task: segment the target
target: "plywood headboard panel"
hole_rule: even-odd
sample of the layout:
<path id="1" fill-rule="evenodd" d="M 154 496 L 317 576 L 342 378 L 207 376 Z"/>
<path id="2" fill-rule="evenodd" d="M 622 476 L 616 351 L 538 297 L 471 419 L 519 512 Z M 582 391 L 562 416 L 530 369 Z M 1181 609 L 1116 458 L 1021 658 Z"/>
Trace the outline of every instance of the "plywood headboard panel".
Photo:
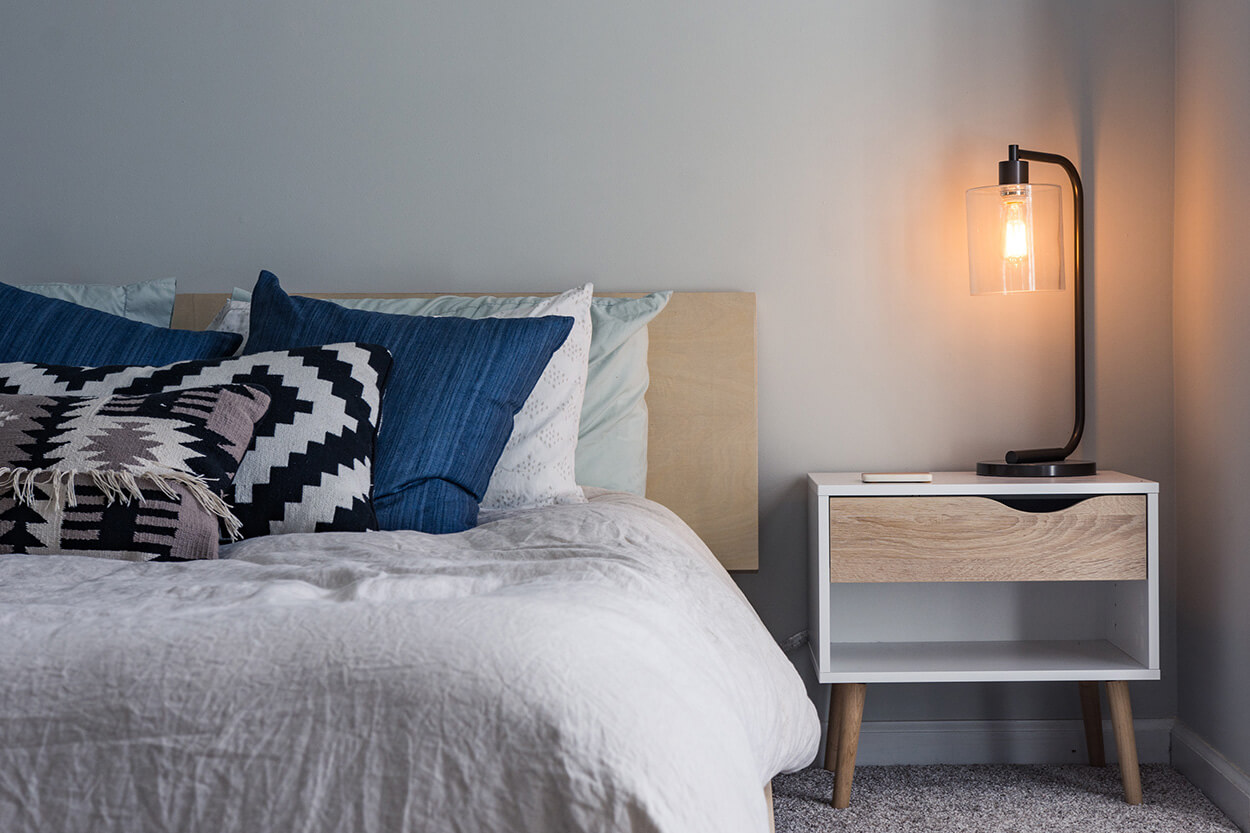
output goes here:
<path id="1" fill-rule="evenodd" d="M 696 531 L 728 570 L 754 570 L 758 568 L 758 447 L 755 295 L 747 292 L 675 292 L 663 312 L 649 324 L 651 381 L 647 399 L 650 415 L 647 496 L 669 507 Z M 203 329 L 227 299 L 225 294 L 179 294 L 175 308 L 173 326 L 186 329 Z M 434 297 L 433 293 L 332 293 L 312 297 Z M 596 293 L 637 297 L 635 293 Z"/>

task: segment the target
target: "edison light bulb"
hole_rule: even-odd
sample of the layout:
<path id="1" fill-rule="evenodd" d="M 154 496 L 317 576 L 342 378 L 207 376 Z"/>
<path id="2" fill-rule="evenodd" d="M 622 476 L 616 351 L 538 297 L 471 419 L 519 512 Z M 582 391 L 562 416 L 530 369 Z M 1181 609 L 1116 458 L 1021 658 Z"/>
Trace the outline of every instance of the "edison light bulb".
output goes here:
<path id="1" fill-rule="evenodd" d="M 1029 257 L 1028 239 L 1029 235 L 1027 205 L 1023 199 L 1010 199 L 1005 201 L 1004 233 L 1003 240 L 1003 257 L 1012 261 L 1019 261 Z"/>
<path id="2" fill-rule="evenodd" d="M 1030 291 L 1036 288 L 1034 272 L 1032 214 L 1032 195 L 1029 184 L 1012 184 L 1000 186 L 999 225 L 1002 245 L 1001 274 L 1002 285 L 1010 291 Z"/>

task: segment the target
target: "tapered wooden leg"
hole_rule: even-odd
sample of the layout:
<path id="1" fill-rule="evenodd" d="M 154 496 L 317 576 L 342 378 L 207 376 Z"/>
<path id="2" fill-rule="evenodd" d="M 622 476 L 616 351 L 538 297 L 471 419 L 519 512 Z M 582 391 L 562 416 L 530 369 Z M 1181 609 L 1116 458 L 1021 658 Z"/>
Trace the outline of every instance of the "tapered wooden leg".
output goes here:
<path id="1" fill-rule="evenodd" d="M 769 820 L 769 827 L 770 833 L 776 833 L 775 817 L 773 795 L 771 779 L 765 786 L 764 790 Z"/>
<path id="2" fill-rule="evenodd" d="M 1100 767 L 1105 766 L 1105 753 L 1102 726 L 1099 686 L 1097 681 L 1080 681 L 1079 688 L 1089 765 Z"/>
<path id="3" fill-rule="evenodd" d="M 837 755 L 832 803 L 834 808 L 843 809 L 848 808 L 849 803 L 863 709 L 866 695 L 866 685 L 862 683 L 837 684 L 844 691 L 838 695 L 839 710 Z"/>
<path id="4" fill-rule="evenodd" d="M 836 768 L 837 751 L 839 739 L 839 730 L 841 707 L 841 699 L 845 690 L 843 686 L 838 684 L 832 684 L 830 690 L 825 756 L 823 768 L 827 771 L 834 772 Z"/>
<path id="5" fill-rule="evenodd" d="M 1128 686 L 1126 681 L 1107 681 L 1106 686 L 1112 723 L 1116 739 L 1121 775 L 1126 803 L 1133 805 L 1142 804 L 1142 792 Z"/>

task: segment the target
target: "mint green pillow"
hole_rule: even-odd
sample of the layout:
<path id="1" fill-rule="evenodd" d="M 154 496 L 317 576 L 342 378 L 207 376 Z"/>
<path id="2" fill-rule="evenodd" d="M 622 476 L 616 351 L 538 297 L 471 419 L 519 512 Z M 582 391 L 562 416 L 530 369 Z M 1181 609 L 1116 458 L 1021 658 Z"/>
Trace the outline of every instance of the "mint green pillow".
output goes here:
<path id="1" fill-rule="evenodd" d="M 587 387 L 583 403 L 575 461 L 576 479 L 579 484 L 623 491 L 644 495 L 646 486 L 648 418 L 645 396 L 649 385 L 647 324 L 664 309 L 672 293 L 665 290 L 636 299 L 599 297 L 593 299 L 591 309 L 592 330 Z"/>
<path id="2" fill-rule="evenodd" d="M 591 304 L 592 337 L 589 352 L 589 366 L 575 458 L 575 480 L 580 485 L 646 494 L 648 414 L 644 397 L 649 385 L 647 324 L 663 310 L 673 292 L 664 290 L 638 298 L 594 297 Z M 536 298 L 469 298 L 461 296 L 443 296 L 435 298 L 361 299 L 333 299 L 345 307 L 397 314 L 478 317 L 536 302 Z M 250 301 L 250 292 L 236 287 L 230 297 L 235 301 Z"/>
<path id="3" fill-rule="evenodd" d="M 91 284 L 52 283 L 32 285 L 20 285 L 18 288 L 44 296 L 74 303 L 82 306 L 156 326 L 168 328 L 171 322 L 176 292 L 176 278 L 166 278 L 120 286 Z"/>

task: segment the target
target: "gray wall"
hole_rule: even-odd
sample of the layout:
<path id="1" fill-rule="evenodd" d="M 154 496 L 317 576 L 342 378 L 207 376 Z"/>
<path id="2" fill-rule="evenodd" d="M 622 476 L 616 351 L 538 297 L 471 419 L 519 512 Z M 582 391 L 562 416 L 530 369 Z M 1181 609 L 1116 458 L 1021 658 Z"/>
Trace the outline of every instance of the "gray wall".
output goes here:
<path id="1" fill-rule="evenodd" d="M 295 290 L 557 290 L 588 279 L 605 289 L 748 289 L 759 293 L 762 570 L 739 581 L 778 638 L 800 631 L 805 621 L 805 471 L 964 468 L 1013 446 L 1062 442 L 1070 429 L 1070 294 L 1017 298 L 970 297 L 967 287 L 963 191 L 992 181 L 1010 141 L 1077 159 L 1087 184 L 1092 287 L 1091 414 L 1085 452 L 1104 466 L 1162 480 L 1168 508 L 1172 496 L 1171 323 L 1174 8 L 1171 2 L 931 0 L 907 3 L 737 0 L 488 3 L 103 0 L 91 3 L 5 3 L 0 11 L 0 242 L 5 280 L 119 281 L 176 274 L 183 290 L 224 290 L 270 268 Z M 870 695 L 868 719 L 1076 717 L 1070 686 L 946 686 L 923 689 L 881 687 Z M 1133 688 L 1139 717 L 1174 715 L 1173 597 L 1164 591 L 1166 680 Z M 1165 588 L 1174 586 L 1171 508 L 1164 524 Z"/>
<path id="2" fill-rule="evenodd" d="M 1250 422 L 1250 266 L 1244 249 L 1250 217 L 1243 195 L 1250 192 L 1250 170 L 1227 162 L 1244 157 L 1250 136 L 1250 6 L 1243 2 L 1185 2 L 1178 7 L 1177 48 L 1176 218 L 1175 287 L 1177 492 L 1181 567 L 1179 579 L 1179 718 L 1244 772 L 1250 772 L 1250 552 L 1250 516 L 1245 507 L 1250 484 L 1250 443 L 1246 443 L 1246 427 Z"/>

